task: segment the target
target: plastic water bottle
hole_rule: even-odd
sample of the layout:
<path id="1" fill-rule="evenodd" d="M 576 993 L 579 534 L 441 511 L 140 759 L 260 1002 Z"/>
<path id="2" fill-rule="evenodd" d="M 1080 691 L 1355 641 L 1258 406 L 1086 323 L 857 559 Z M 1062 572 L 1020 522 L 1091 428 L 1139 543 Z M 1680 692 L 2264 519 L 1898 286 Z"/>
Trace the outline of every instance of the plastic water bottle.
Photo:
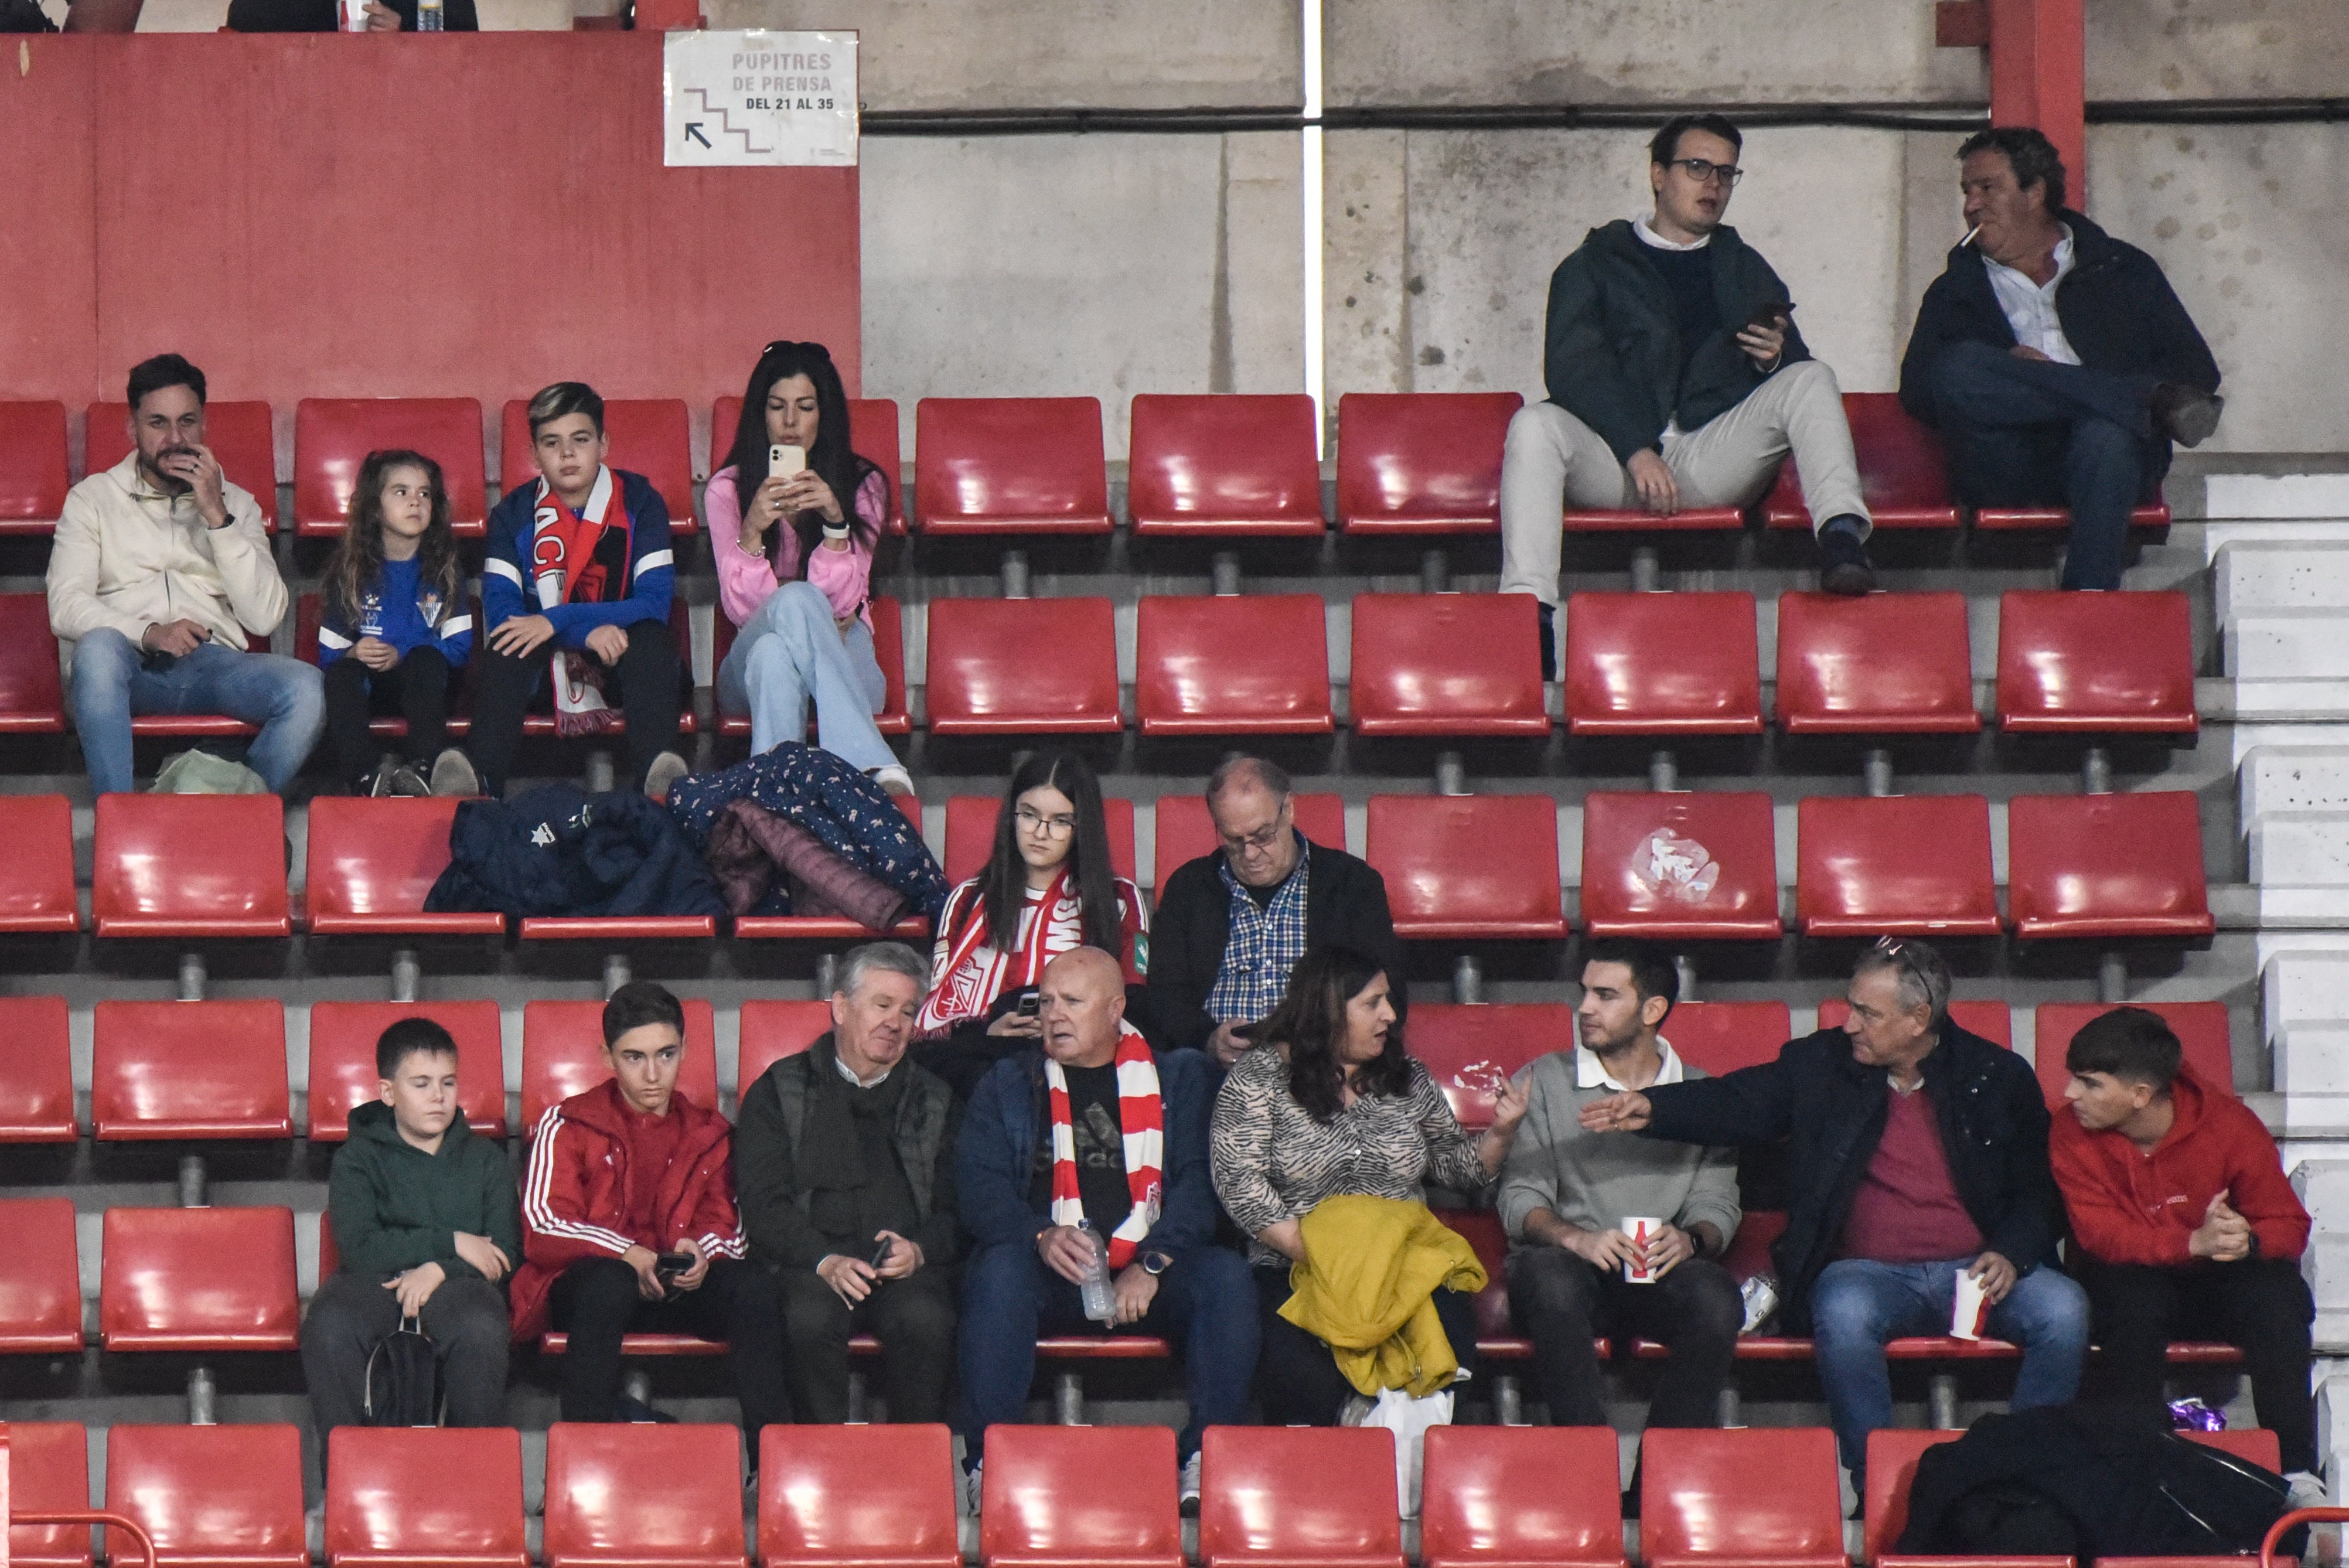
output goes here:
<path id="1" fill-rule="evenodd" d="M 444 6 L 443 0 L 418 0 L 417 12 L 417 32 L 441 32 L 445 30 Z"/>
<path id="2" fill-rule="evenodd" d="M 1114 1293 L 1107 1268 L 1105 1246 L 1101 1236 L 1089 1221 L 1081 1220 L 1078 1228 L 1092 1248 L 1092 1262 L 1080 1287 L 1082 1310 L 1087 1318 L 1105 1325 L 1113 1322 L 1115 1315 Z"/>

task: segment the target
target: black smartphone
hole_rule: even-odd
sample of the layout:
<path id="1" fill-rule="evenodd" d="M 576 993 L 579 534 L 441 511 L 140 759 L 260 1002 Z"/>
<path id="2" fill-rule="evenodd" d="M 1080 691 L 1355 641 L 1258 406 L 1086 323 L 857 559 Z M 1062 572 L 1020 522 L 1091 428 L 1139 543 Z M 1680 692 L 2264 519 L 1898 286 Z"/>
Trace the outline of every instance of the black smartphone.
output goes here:
<path id="1" fill-rule="evenodd" d="M 1020 996 L 1016 1008 L 1017 1014 L 1023 1017 L 1035 1017 L 1040 1013 L 1040 997 L 1037 991 L 1029 988 Z"/>
<path id="2" fill-rule="evenodd" d="M 1757 307 L 1746 324 L 1746 328 L 1752 330 L 1764 330 L 1775 327 L 1782 328 L 1790 320 L 1792 306 L 1789 302 L 1778 301 L 1766 303 Z"/>
<path id="3" fill-rule="evenodd" d="M 655 1271 L 657 1278 L 667 1279 L 689 1271 L 695 1264 L 693 1254 L 683 1252 L 663 1252 L 655 1255 Z"/>
<path id="4" fill-rule="evenodd" d="M 886 1262 L 894 1249 L 894 1240 L 885 1236 L 878 1242 L 869 1261 L 869 1266 L 877 1272 Z"/>

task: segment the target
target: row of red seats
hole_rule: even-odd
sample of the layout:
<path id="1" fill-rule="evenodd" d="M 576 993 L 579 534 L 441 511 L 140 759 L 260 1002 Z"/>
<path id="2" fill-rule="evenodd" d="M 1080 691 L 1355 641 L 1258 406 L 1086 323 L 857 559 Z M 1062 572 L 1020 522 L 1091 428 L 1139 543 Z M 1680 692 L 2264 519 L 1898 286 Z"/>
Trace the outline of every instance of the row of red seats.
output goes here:
<path id="1" fill-rule="evenodd" d="M 1805 935 L 2064 938 L 2199 938 L 2211 934 L 2197 796 L 2183 792 L 2015 796 L 2009 803 L 2009 911 L 2001 915 L 1994 881 L 1989 800 L 1975 794 L 1806 798 L 1797 805 L 1795 924 Z M 1582 919 L 1593 935 L 1678 940 L 1773 940 L 1782 935 L 1773 801 L 1762 793 L 1590 793 L 1582 798 Z M 276 796 L 106 795 L 98 802 L 90 901 L 100 938 L 286 937 L 296 926 L 284 867 L 283 805 Z M 1383 875 L 1397 933 L 1411 940 L 1559 939 L 1568 933 L 1558 862 L 1558 801 L 1548 795 L 1375 795 L 1367 805 L 1366 859 Z M 453 800 L 319 797 L 309 806 L 306 929 L 316 935 L 499 935 L 505 922 L 497 913 L 425 913 L 422 900 L 446 864 Z M 0 864 L 0 930 L 22 934 L 78 930 L 69 805 L 64 795 L 11 797 L 15 854 Z M 717 935 L 714 916 L 524 919 L 523 940 L 692 939 Z M 1175 866 L 1215 846 L 1204 808 L 1191 796 L 1160 800 L 1156 886 Z M 946 869 L 951 878 L 972 874 L 984 856 L 995 803 L 982 796 L 949 802 Z M 732 930 L 742 939 L 847 940 L 864 933 L 853 920 L 817 917 L 739 917 Z M 1300 796 L 1300 825 L 1316 842 L 1343 845 L 1342 810 L 1335 796 Z M 1135 877 L 1132 802 L 1107 802 L 1114 870 Z M 897 934 L 918 936 L 925 927 L 909 919 Z"/>
<path id="2" fill-rule="evenodd" d="M 1307 395 L 1136 395 L 1131 405 L 1128 513 L 1139 535 L 1251 536 L 1315 535 L 1325 531 L 1313 402 Z M 916 527 L 937 534 L 1105 534 L 1112 528 L 1098 399 L 923 399 L 916 408 Z M 1454 535 L 1496 532 L 1503 435 L 1522 400 L 1515 393 L 1345 394 L 1339 401 L 1337 521 L 1350 534 Z M 294 473 L 297 533 L 329 535 L 345 526 L 357 466 L 369 450 L 413 446 L 443 463 L 460 532 L 481 534 L 486 512 L 481 409 L 472 399 L 304 400 L 296 406 Z M 1908 418 L 1890 393 L 1845 395 L 1867 501 L 1881 528 L 1955 527 L 1961 520 L 1935 435 Z M 0 403 L 0 532 L 52 528 L 68 484 L 66 410 L 60 402 Z M 607 401 L 613 462 L 646 473 L 663 493 L 679 532 L 693 528 L 688 413 L 681 399 Z M 222 401 L 209 407 L 211 438 L 233 480 L 254 492 L 274 524 L 276 471 L 268 405 Z M 1632 509 L 1565 513 L 1568 530 L 1733 529 L 1745 525 L 1740 508 L 1707 508 L 1661 517 Z M 851 402 L 857 446 L 895 481 L 901 472 L 896 404 L 886 399 Z M 124 405 L 96 402 L 88 410 L 88 469 L 108 467 L 127 452 Z M 502 483 L 508 489 L 533 478 L 523 400 L 503 409 Z M 1811 521 L 1792 464 L 1757 510 L 1772 528 L 1807 529 Z M 1976 512 L 1977 528 L 2050 528 L 2065 524 L 2062 509 Z M 741 402 L 728 396 L 713 408 L 714 442 L 731 440 Z M 2166 524 L 2167 506 L 2139 508 L 2137 524 Z"/>
<path id="3" fill-rule="evenodd" d="M 756 1542 L 746 1540 L 739 1490 L 741 1435 L 726 1426 L 555 1426 L 548 1433 L 543 1563 L 556 1568 L 746 1568 L 750 1546 L 762 1568 L 960 1568 L 950 1436 L 939 1426 L 769 1427 L 761 1434 Z M 1444 1426 L 1425 1436 L 1420 1568 L 1626 1568 L 1617 1436 L 1611 1429 Z M 984 1568 L 1185 1568 L 1172 1431 L 1163 1427 L 999 1427 L 988 1432 L 978 1541 Z M 1833 1436 L 1805 1428 L 1651 1429 L 1642 1436 L 1640 1559 L 1648 1568 L 1847 1568 Z M 1393 1435 L 1382 1429 L 1217 1427 L 1204 1435 L 1197 1561 L 1203 1568 L 1405 1568 L 1394 1486 Z M 331 1435 L 323 1563 L 528 1568 L 520 1437 L 512 1428 L 349 1428 Z M 306 1568 L 298 1431 L 294 1426 L 181 1427 L 122 1425 L 106 1434 L 106 1505 L 148 1531 L 160 1563 L 214 1568 Z M 1868 1568 L 1920 1568 L 1953 1560 L 1894 1556 L 1919 1456 L 1957 1431 L 1885 1430 L 1871 1435 L 1861 1562 Z M 86 1432 L 77 1423 L 16 1423 L 6 1428 L 20 1511 L 80 1511 L 89 1501 Z M 90 1568 L 88 1528 L 16 1526 L 11 1556 L 36 1568 Z M 2279 1460 L 2275 1434 L 2258 1429 L 2189 1435 L 2271 1469 Z M 2238 1558 L 2104 1559 L 2120 1568 L 2240 1563 Z M 2071 1558 L 2005 1558 L 2004 1568 L 2071 1568 Z"/>
<path id="4" fill-rule="evenodd" d="M 98 1142 L 293 1137 L 285 1004 L 271 998 L 191 1002 L 100 1002 L 94 1006 L 89 1128 Z M 460 1102 L 474 1130 L 497 1138 L 508 1134 L 500 1008 L 490 1000 L 425 1002 L 319 1002 L 308 1009 L 307 1115 L 300 1133 L 314 1142 L 341 1141 L 351 1109 L 376 1097 L 375 1042 L 398 1018 L 424 1015 L 444 1025 L 460 1045 Z M 1465 1126 L 1479 1131 L 1490 1122 L 1492 1084 L 1576 1039 L 1571 1008 L 1565 1003 L 1419 1004 L 1412 1010 L 1410 1039 Z M 0 1143 L 65 1143 L 78 1138 L 66 1001 L 56 996 L 0 997 L 0 1035 L 12 1043 L 0 1063 Z M 519 1074 L 523 1133 L 529 1135 L 546 1108 L 606 1077 L 597 1002 L 541 1001 L 524 1004 Z M 1772 1059 L 1793 1028 L 1785 1002 L 1684 1002 L 1673 1012 L 1669 1035 L 1684 1059 L 1713 1074 Z M 761 1000 L 740 1005 L 737 1084 L 750 1085 L 775 1061 L 802 1050 L 832 1026 L 824 1000 Z M 2155 1003 L 2185 1042 L 2188 1059 L 2206 1083 L 2232 1087 L 2229 1017 L 2223 1002 Z M 2064 1046 L 2106 1004 L 2044 1003 L 2036 1010 L 2036 1062 L 2052 1106 L 2062 1099 Z M 714 1011 L 707 999 L 688 999 L 680 1087 L 702 1105 L 719 1104 Z M 2007 1006 L 1999 1001 L 1953 1003 L 1957 1023 L 2002 1045 L 2012 1044 Z M 1820 1007 L 1820 1026 L 1837 1027 L 1846 1015 L 1839 999 Z"/>

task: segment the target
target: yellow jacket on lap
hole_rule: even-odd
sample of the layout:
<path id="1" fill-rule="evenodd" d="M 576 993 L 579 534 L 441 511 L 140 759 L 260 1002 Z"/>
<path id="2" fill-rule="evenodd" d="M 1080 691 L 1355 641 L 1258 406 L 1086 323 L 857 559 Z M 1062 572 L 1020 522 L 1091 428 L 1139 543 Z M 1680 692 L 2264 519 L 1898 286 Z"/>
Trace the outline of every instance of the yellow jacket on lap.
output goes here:
<path id="1" fill-rule="evenodd" d="M 1424 1204 L 1358 1195 L 1339 1195 L 1322 1200 L 1300 1219 L 1306 1260 L 1291 1266 L 1292 1297 L 1278 1310 L 1281 1317 L 1331 1345 L 1340 1372 L 1365 1397 L 1395 1387 L 1423 1397 L 1447 1386 L 1459 1366 L 1432 1302 L 1433 1292 L 1442 1286 L 1472 1293 L 1484 1288 L 1488 1277 L 1467 1241 L 1440 1222 Z"/>

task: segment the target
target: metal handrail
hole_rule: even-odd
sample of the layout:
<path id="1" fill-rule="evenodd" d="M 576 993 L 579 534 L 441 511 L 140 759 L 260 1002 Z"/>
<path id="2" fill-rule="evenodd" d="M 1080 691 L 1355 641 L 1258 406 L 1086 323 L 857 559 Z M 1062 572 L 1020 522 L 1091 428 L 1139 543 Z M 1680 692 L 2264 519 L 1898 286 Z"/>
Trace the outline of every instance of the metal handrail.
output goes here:
<path id="1" fill-rule="evenodd" d="M 2349 1508 L 2326 1506 L 2290 1511 L 2276 1521 L 2267 1532 L 2261 1544 L 2260 1554 L 2261 1568 L 2276 1568 L 2275 1548 L 2280 1537 L 2301 1524 L 2349 1521 Z"/>
<path id="2" fill-rule="evenodd" d="M 47 1511 L 27 1512 L 11 1511 L 8 1516 L 9 1525 L 102 1525 L 110 1530 L 119 1529 L 134 1540 L 144 1555 L 147 1568 L 157 1568 L 157 1556 L 150 1535 L 137 1521 L 118 1513 L 100 1511 Z M 113 1556 L 109 1546 L 109 1558 Z"/>

